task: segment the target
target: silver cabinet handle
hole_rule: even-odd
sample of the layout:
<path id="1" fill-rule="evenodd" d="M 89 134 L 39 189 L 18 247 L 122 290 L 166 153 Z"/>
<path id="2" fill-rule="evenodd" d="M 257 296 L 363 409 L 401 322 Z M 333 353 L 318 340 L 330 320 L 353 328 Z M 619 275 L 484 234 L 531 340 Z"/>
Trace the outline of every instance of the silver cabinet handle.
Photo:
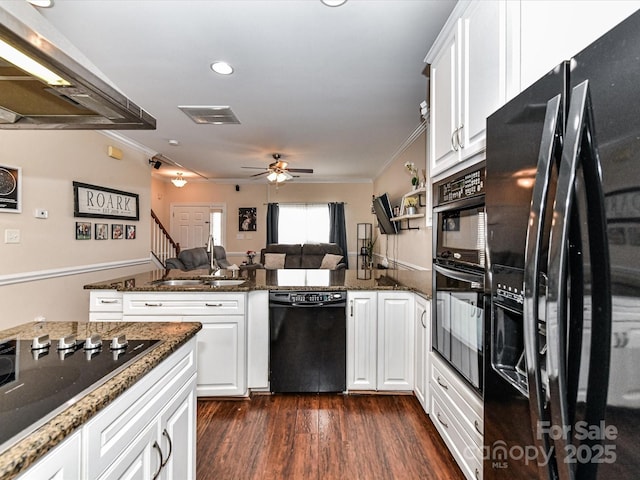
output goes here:
<path id="1" fill-rule="evenodd" d="M 475 478 L 478 480 L 480 479 L 480 472 L 478 468 L 475 468 Z"/>
<path id="2" fill-rule="evenodd" d="M 172 441 L 170 436 L 168 432 L 165 427 L 162 433 L 163 436 L 167 438 L 169 445 L 169 452 L 164 462 L 163 461 L 160 468 L 165 467 L 169 460 L 172 454 Z"/>
<path id="3" fill-rule="evenodd" d="M 145 302 L 145 304 L 144 305 L 148 307 L 160 307 L 164 305 L 160 302 Z"/>
<path id="4" fill-rule="evenodd" d="M 459 148 L 464 148 L 464 145 L 461 140 L 461 136 L 460 133 L 464 127 L 464 124 L 461 124 L 456 131 L 456 140 Z"/>
<path id="5" fill-rule="evenodd" d="M 448 428 L 448 424 L 443 421 L 441 417 L 440 412 L 437 413 L 437 418 L 440 423 L 446 428 Z"/>
<path id="6" fill-rule="evenodd" d="M 426 314 L 426 310 L 424 310 L 421 315 L 420 320 L 423 327 L 424 328 L 426 329 L 426 323 L 424 322 L 424 318 Z"/>
<path id="7" fill-rule="evenodd" d="M 448 385 L 447 385 L 441 381 L 441 377 L 439 376 L 438 375 L 437 380 L 438 384 L 446 390 L 448 390 Z"/>
<path id="8" fill-rule="evenodd" d="M 353 317 L 354 315 L 354 303 L 352 299 L 350 302 L 350 316 Z"/>
<path id="9" fill-rule="evenodd" d="M 474 427 L 478 433 L 482 435 L 483 433 L 480 429 L 478 420 L 474 420 Z"/>
<path id="10" fill-rule="evenodd" d="M 205 306 L 210 307 L 222 307 L 223 305 L 223 303 L 209 303 L 207 302 L 206 301 Z"/>
<path id="11" fill-rule="evenodd" d="M 113 304 L 118 302 L 118 300 L 116 299 L 101 299 L 100 302 L 102 304 Z"/>
<path id="12" fill-rule="evenodd" d="M 153 480 L 156 480 L 160 474 L 161 471 L 165 463 L 164 464 L 163 454 L 161 449 L 157 441 L 154 441 L 153 448 L 157 450 L 159 454 L 160 458 L 160 464 L 158 469 L 153 476 Z"/>

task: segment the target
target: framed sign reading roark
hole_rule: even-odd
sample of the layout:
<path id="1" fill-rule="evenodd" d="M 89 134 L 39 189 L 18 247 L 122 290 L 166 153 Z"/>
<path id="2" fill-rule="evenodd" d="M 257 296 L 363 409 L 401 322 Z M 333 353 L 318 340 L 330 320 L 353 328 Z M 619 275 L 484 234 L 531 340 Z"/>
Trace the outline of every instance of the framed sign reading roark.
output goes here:
<path id="1" fill-rule="evenodd" d="M 109 188 L 81 183 L 73 181 L 74 197 L 74 217 L 106 218 L 113 219 L 139 220 L 139 195 Z"/>

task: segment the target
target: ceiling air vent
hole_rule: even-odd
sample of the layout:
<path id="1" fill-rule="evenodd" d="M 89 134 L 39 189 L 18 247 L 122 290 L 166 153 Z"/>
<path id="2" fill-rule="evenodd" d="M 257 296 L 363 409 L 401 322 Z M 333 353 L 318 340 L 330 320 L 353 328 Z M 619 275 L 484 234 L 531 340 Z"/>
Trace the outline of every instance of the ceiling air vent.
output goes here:
<path id="1" fill-rule="evenodd" d="M 231 124 L 241 124 L 229 106 L 179 106 L 178 108 L 181 110 L 197 124 L 212 124 L 216 125 Z"/>

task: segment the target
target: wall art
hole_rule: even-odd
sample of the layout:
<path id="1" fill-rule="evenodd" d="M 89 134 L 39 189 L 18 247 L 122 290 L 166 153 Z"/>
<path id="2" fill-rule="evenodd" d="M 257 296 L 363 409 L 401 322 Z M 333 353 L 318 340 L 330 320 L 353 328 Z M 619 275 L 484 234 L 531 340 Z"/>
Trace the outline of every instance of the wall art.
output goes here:
<path id="1" fill-rule="evenodd" d="M 86 184 L 74 181 L 73 183 L 74 195 L 74 217 L 81 217 L 102 218 L 130 220 L 139 220 L 139 198 L 138 194 L 130 193 L 110 188 Z"/>
<path id="2" fill-rule="evenodd" d="M 21 167 L 15 167 L 4 165 L 0 165 L 0 212 L 15 213 L 20 213 L 22 209 L 22 202 L 21 198 L 22 190 L 22 171 Z"/>

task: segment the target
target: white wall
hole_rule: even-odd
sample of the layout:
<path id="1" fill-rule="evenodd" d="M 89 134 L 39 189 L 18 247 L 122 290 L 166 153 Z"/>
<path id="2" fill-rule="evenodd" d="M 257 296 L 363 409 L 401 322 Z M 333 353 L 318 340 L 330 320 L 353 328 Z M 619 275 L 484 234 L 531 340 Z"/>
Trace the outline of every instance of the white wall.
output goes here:
<path id="1" fill-rule="evenodd" d="M 31 321 L 40 314 L 51 320 L 72 320 L 83 321 L 88 319 L 88 295 L 81 286 L 95 281 L 127 275 L 150 268 L 150 264 L 144 263 L 149 257 L 150 176 L 147 155 L 132 149 L 103 134 L 92 131 L 18 131 L 0 130 L 0 165 L 22 166 L 22 213 L 0 213 L 0 329 Z M 73 180 L 85 183 L 112 188 L 138 194 L 140 201 L 140 221 L 126 221 L 74 218 Z M 134 240 L 75 240 L 75 223 L 80 220 L 89 222 L 94 223 L 113 223 L 136 224 L 138 237 Z M 5 229 L 16 229 L 20 231 L 20 244 L 4 244 Z M 120 148 L 124 154 L 122 160 L 116 160 L 106 155 L 109 144 Z M 49 216 L 46 220 L 34 218 L 35 208 L 47 209 Z M 122 267 L 102 270 L 113 265 Z"/>

